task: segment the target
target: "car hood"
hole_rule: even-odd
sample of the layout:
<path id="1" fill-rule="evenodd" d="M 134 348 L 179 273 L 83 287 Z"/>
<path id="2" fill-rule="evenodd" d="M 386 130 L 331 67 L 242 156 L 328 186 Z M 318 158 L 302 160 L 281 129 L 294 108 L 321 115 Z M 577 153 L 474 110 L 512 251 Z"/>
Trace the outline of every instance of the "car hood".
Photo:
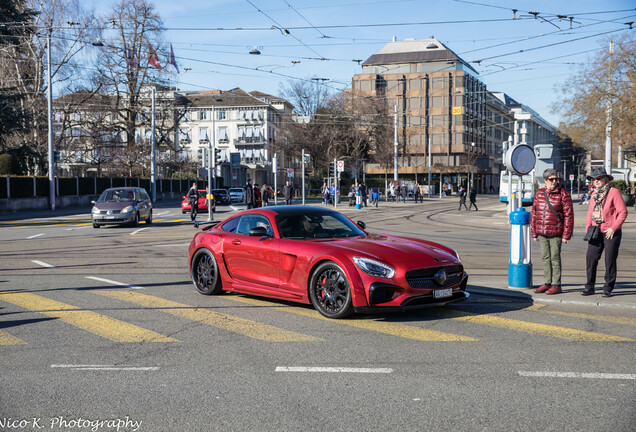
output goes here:
<path id="1" fill-rule="evenodd" d="M 103 210 L 120 210 L 130 205 L 134 205 L 134 201 L 124 202 L 119 201 L 121 202 L 96 202 L 95 205 L 98 209 Z"/>
<path id="2" fill-rule="evenodd" d="M 439 263 L 446 263 L 457 262 L 458 258 L 450 251 L 445 247 L 436 243 L 420 240 L 395 236 L 372 234 L 365 237 L 356 237 L 328 240 L 335 247 L 346 249 L 350 253 L 358 253 L 362 256 L 374 258 L 385 262 L 402 263 L 414 261 L 420 262 L 423 265 L 439 265 Z M 424 256 L 428 258 L 423 260 Z"/>

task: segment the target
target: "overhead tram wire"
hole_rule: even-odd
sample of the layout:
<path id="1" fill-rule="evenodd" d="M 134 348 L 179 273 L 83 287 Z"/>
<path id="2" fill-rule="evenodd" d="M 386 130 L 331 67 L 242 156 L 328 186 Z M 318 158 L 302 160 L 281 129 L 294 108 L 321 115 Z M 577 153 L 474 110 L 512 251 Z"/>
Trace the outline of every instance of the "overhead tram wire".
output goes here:
<path id="1" fill-rule="evenodd" d="M 283 0 L 290 8 L 306 22 L 310 25 L 320 34 L 322 38 L 329 38 L 331 37 L 326 35 L 317 28 L 308 20 L 295 8 L 286 0 Z"/>
<path id="2" fill-rule="evenodd" d="M 320 57 L 325 58 L 312 48 L 298 38 L 287 29 L 289 28 L 285 28 L 281 25 L 274 19 L 261 10 L 249 0 L 245 0 L 261 13 L 275 23 L 279 30 L 285 34 L 289 35 L 311 51 Z"/>
<path id="3" fill-rule="evenodd" d="M 524 53 L 540 49 L 547 48 L 555 46 L 573 42 L 594 37 L 598 37 L 623 31 L 628 30 L 627 28 L 621 28 L 623 29 L 618 29 L 578 38 L 572 39 L 565 41 L 556 42 L 551 44 L 525 49 L 493 56 L 477 60 L 471 61 L 471 63 L 481 64 L 483 61 L 497 58 L 506 57 L 512 55 Z"/>

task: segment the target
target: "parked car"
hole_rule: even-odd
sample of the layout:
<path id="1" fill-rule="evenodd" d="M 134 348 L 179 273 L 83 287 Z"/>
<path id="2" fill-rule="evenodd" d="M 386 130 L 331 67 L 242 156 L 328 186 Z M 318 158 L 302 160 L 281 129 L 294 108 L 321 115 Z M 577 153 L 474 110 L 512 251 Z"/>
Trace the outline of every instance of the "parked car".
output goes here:
<path id="1" fill-rule="evenodd" d="M 198 189 L 198 211 L 203 211 L 208 212 L 208 207 L 206 193 L 207 195 L 207 190 L 203 189 Z M 187 196 L 183 196 L 183 200 L 181 204 L 182 214 L 184 214 L 192 209 L 189 203 Z M 212 211 L 214 212 L 216 209 L 216 205 L 214 193 L 210 198 L 212 202 Z"/>
<path id="2" fill-rule="evenodd" d="M 140 220 L 144 220 L 148 224 L 152 224 L 152 202 L 148 194 L 145 189 L 137 187 L 119 187 L 104 190 L 96 201 L 92 201 L 93 207 L 91 213 L 91 219 L 94 228 L 99 228 L 103 225 L 112 224 L 130 224 L 134 226 L 138 225 Z"/>
<path id="3" fill-rule="evenodd" d="M 230 188 L 228 189 L 228 193 L 230 196 L 230 201 L 233 202 L 244 202 L 245 200 L 245 190 L 242 188 Z"/>
<path id="4" fill-rule="evenodd" d="M 230 204 L 230 198 L 226 189 L 213 189 L 212 192 L 215 199 L 216 204 Z"/>
<path id="5" fill-rule="evenodd" d="M 367 233 L 363 222 L 355 223 L 339 212 L 325 208 L 301 206 L 275 206 L 241 211 L 214 226 L 209 225 L 194 236 L 189 248 L 189 266 L 192 279 L 197 291 L 207 295 L 230 291 L 310 304 L 321 314 L 330 318 L 343 318 L 353 313 L 374 310 L 395 311 L 465 300 L 469 295 L 466 291 L 468 277 L 456 251 L 440 244 L 420 239 L 401 236 Z"/>

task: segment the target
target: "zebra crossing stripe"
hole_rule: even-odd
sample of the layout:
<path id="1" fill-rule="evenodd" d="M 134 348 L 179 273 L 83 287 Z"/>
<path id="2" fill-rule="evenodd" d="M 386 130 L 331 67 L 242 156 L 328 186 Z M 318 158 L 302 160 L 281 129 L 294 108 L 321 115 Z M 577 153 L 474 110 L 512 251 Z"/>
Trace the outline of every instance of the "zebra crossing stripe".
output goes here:
<path id="1" fill-rule="evenodd" d="M 22 345 L 26 344 L 26 342 L 8 333 L 1 330 L 0 331 L 0 345 Z"/>
<path id="2" fill-rule="evenodd" d="M 95 312 L 89 311 L 61 302 L 30 293 L 12 292 L 0 293 L 0 300 L 10 303 L 23 308 L 56 318 L 63 322 L 116 342 L 178 342 L 178 340 L 157 333 Z"/>
<path id="3" fill-rule="evenodd" d="M 136 304 L 141 306 L 155 309 L 179 317 L 199 322 L 256 339 L 272 342 L 291 342 L 314 341 L 323 341 L 323 339 L 308 335 L 287 330 L 241 318 L 168 300 L 153 296 L 130 291 L 100 291 L 95 293 L 101 295 Z"/>
<path id="4" fill-rule="evenodd" d="M 360 319 L 335 320 L 324 317 L 316 311 L 302 308 L 290 307 L 271 307 L 273 303 L 244 297 L 232 296 L 230 300 L 258 306 L 267 306 L 271 308 L 285 312 L 317 319 L 321 319 L 333 323 L 340 324 L 399 337 L 421 341 L 439 341 L 443 342 L 454 341 L 479 341 L 477 339 L 470 337 L 412 326 L 401 324 L 362 318 Z"/>

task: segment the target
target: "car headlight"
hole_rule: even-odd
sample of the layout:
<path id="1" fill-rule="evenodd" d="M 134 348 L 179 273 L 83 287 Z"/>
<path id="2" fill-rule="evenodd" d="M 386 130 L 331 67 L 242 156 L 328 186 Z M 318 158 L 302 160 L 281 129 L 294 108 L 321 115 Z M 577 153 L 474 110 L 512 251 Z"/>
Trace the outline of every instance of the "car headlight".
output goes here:
<path id="1" fill-rule="evenodd" d="M 100 210 L 96 207 L 94 206 L 92 209 L 91 213 L 94 214 L 100 214 Z"/>
<path id="2" fill-rule="evenodd" d="M 128 213 L 132 211 L 134 206 L 130 205 L 126 207 L 121 210 L 121 213 Z"/>
<path id="3" fill-rule="evenodd" d="M 395 270 L 391 267 L 385 264 L 378 261 L 367 258 L 357 257 L 353 257 L 353 260 L 357 267 L 364 272 L 372 276 L 380 277 L 385 278 L 392 278 L 395 274 Z"/>

